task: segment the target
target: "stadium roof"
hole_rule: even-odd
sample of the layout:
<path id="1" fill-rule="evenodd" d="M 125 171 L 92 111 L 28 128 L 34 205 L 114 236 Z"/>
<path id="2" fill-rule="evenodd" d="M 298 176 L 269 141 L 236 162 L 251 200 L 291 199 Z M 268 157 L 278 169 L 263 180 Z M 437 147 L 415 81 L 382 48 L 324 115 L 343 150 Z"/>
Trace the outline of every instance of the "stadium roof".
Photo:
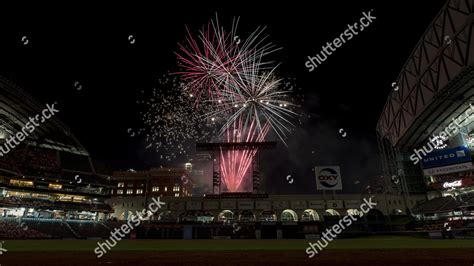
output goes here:
<path id="1" fill-rule="evenodd" d="M 410 142 L 414 143 L 422 139 L 424 140 L 434 129 L 426 126 L 444 121 L 444 117 L 437 117 L 443 114 L 452 114 L 458 112 L 462 104 L 472 96 L 472 78 L 474 70 L 474 46 L 472 42 L 474 37 L 473 28 L 472 3 L 463 1 L 448 1 L 425 32 L 400 72 L 396 82 L 398 89 L 391 91 L 377 125 L 377 132 L 389 140 L 393 146 Z"/>
<path id="2" fill-rule="evenodd" d="M 41 111 L 46 108 L 46 105 L 41 105 L 30 95 L 25 91 L 4 78 L 0 77 L 0 130 L 5 134 L 0 134 L 0 137 L 7 135 L 15 134 L 21 131 L 25 124 L 29 122 L 29 118 L 37 115 L 41 115 Z M 26 140 L 28 144 L 82 155 L 89 156 L 88 152 L 73 135 L 68 127 L 55 116 L 43 123 L 34 130 Z"/>

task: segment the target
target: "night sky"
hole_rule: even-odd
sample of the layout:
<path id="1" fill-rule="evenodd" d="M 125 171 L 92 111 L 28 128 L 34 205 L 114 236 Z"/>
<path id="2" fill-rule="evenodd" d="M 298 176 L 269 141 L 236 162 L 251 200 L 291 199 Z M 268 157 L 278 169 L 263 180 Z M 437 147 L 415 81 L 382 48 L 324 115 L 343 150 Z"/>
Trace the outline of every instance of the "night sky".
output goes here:
<path id="1" fill-rule="evenodd" d="M 145 151 L 144 138 L 128 136 L 127 129 L 140 127 L 140 121 L 136 101 L 141 90 L 148 90 L 156 86 L 158 78 L 169 71 L 178 71 L 174 53 L 185 37 L 185 25 L 195 32 L 217 14 L 222 25 L 230 27 L 233 17 L 240 16 L 239 35 L 245 36 L 259 26 L 266 26 L 270 41 L 283 48 L 271 57 L 282 64 L 276 72 L 281 77 L 294 78 L 296 83 L 305 93 L 304 111 L 307 118 L 288 141 L 288 148 L 280 144 L 278 149 L 264 154 L 261 163 L 266 180 L 266 191 L 276 193 L 312 193 L 316 190 L 312 168 L 316 165 L 340 165 L 346 193 L 360 189 L 351 185 L 354 179 L 361 179 L 362 185 L 370 178 L 382 174 L 376 139 L 375 128 L 385 102 L 401 69 L 422 35 L 445 2 L 431 1 L 331 1 L 305 2 L 301 4 L 273 1 L 265 3 L 221 2 L 217 4 L 187 4 L 181 3 L 171 6 L 158 2 L 153 5 L 68 7 L 44 6 L 40 8 L 4 9 L 1 18 L 0 74 L 26 90 L 42 103 L 58 102 L 59 116 L 68 126 L 93 157 L 108 164 L 114 170 L 131 168 L 144 169 L 166 163 L 160 162 L 156 152 Z M 314 56 L 321 50 L 321 46 L 337 37 L 347 29 L 347 24 L 357 22 L 369 9 L 376 19 L 370 26 L 336 50 L 325 62 L 311 73 L 304 67 L 308 56 Z M 294 184 L 288 184 L 286 177 L 291 173 Z M 341 127 L 348 135 L 344 138 L 338 132 Z M 74 87 L 75 81 L 80 83 L 81 91 Z M 131 34 L 136 43 L 128 41 Z M 22 36 L 29 40 L 24 46 Z"/>

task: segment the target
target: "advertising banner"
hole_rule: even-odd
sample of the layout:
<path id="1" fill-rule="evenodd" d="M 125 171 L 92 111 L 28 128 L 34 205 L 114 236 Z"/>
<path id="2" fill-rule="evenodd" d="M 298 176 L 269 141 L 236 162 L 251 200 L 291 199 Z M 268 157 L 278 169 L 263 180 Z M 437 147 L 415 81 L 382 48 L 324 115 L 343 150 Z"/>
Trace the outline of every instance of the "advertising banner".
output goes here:
<path id="1" fill-rule="evenodd" d="M 340 172 L 340 167 L 338 166 L 317 166 L 315 168 L 316 180 L 317 190 L 342 190 L 342 180 Z"/>
<path id="2" fill-rule="evenodd" d="M 468 162 L 471 162 L 471 156 L 470 152 L 468 148 L 463 146 L 452 148 L 439 150 L 435 150 L 422 157 L 421 164 L 423 169 L 435 168 L 443 166 L 460 164 Z"/>

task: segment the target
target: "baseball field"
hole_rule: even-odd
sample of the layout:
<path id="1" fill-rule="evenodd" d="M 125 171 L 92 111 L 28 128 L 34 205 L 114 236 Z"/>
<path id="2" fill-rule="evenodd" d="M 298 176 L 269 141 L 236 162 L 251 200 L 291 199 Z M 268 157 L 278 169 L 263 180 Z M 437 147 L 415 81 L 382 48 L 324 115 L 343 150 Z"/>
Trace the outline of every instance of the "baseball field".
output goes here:
<path id="1" fill-rule="evenodd" d="M 0 265 L 116 265 L 294 265 L 381 265 L 385 266 L 394 265 L 459 265 L 474 266 L 474 240 L 432 240 L 407 237 L 389 237 L 385 236 L 335 240 L 329 246 L 310 260 L 305 252 L 309 242 L 313 242 L 317 240 L 123 240 L 99 259 L 94 252 L 98 242 L 104 240 L 3 240 L 3 248 L 7 250 L 0 257 Z"/>

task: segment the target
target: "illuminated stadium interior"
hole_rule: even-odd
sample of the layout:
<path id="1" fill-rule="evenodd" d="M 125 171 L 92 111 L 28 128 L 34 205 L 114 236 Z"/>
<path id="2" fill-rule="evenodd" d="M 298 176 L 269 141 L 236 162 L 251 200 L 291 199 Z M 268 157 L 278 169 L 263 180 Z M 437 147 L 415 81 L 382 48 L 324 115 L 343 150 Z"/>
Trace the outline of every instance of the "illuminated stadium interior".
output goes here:
<path id="1" fill-rule="evenodd" d="M 6 146 L 10 137 L 20 131 L 28 121 L 44 108 L 25 92 L 5 79 L 0 79 L 0 144 L 8 149 L 0 161 L 0 201 L 2 205 L 0 209 L 1 216 L 5 218 L 45 218 L 97 220 L 111 211 L 110 205 L 104 204 L 113 186 L 110 177 L 97 173 L 88 152 L 78 141 L 66 126 L 58 118 L 53 118 L 37 127 L 23 142 L 13 147 Z"/>

